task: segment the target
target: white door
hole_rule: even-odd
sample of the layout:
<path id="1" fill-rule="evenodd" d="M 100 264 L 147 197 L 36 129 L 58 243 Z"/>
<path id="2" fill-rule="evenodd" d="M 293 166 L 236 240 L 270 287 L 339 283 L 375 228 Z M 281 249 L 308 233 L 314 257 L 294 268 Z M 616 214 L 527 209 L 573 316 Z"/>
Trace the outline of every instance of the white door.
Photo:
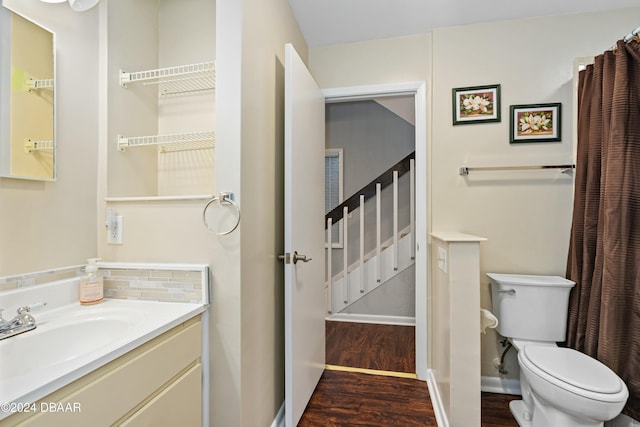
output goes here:
<path id="1" fill-rule="evenodd" d="M 295 427 L 303 413 L 324 369 L 325 359 L 325 320 L 326 310 L 324 280 L 324 159 L 325 139 L 324 96 L 292 45 L 286 44 L 285 49 L 285 302 L 285 410 L 286 427 Z"/>

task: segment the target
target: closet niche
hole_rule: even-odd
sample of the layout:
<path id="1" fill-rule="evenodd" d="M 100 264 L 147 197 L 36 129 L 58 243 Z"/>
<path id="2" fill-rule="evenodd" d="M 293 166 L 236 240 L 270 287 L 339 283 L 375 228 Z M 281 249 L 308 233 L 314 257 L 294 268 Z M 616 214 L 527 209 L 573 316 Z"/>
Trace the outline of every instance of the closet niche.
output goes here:
<path id="1" fill-rule="evenodd" d="M 108 9 L 106 28 L 108 87 L 107 199 L 130 198 L 162 198 L 207 197 L 214 193 L 215 135 L 215 0 L 110 0 L 107 5 Z"/>

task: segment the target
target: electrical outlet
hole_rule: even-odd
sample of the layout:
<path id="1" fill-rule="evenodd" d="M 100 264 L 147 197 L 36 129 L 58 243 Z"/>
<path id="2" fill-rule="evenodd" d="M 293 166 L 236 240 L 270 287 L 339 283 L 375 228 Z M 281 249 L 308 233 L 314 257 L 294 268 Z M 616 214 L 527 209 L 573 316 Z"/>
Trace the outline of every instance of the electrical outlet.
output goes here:
<path id="1" fill-rule="evenodd" d="M 438 260 L 438 266 L 443 272 L 447 273 L 447 252 L 445 248 L 439 247 L 438 248 L 438 257 L 437 262 Z"/>
<path id="2" fill-rule="evenodd" d="M 123 216 L 112 216 L 108 222 L 107 231 L 107 243 L 112 244 L 123 244 Z"/>

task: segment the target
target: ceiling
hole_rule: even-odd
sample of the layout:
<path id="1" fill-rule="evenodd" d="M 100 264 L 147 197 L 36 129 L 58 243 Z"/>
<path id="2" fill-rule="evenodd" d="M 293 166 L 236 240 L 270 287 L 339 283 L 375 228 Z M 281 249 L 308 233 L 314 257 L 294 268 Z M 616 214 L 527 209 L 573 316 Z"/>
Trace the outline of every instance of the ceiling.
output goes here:
<path id="1" fill-rule="evenodd" d="M 639 6 L 640 0 L 537 0 L 528 2 L 515 0 L 289 0 L 291 6 L 309 47 L 426 33 L 437 28 L 548 15 L 558 15 L 591 12 Z M 622 28 L 621 38 L 627 35 Z"/>

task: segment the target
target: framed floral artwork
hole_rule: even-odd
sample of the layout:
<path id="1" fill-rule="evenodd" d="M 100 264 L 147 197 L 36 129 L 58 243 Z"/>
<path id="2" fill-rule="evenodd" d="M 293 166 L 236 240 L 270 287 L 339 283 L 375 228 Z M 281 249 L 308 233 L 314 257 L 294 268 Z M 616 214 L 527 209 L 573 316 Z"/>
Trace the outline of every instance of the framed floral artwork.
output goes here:
<path id="1" fill-rule="evenodd" d="M 549 142 L 561 140 L 561 103 L 551 103 L 547 104 L 510 105 L 510 143 L 535 142 Z"/>
<path id="2" fill-rule="evenodd" d="M 472 87 L 456 88 L 452 89 L 453 105 L 453 125 L 494 122 L 500 122 L 500 84 Z"/>

